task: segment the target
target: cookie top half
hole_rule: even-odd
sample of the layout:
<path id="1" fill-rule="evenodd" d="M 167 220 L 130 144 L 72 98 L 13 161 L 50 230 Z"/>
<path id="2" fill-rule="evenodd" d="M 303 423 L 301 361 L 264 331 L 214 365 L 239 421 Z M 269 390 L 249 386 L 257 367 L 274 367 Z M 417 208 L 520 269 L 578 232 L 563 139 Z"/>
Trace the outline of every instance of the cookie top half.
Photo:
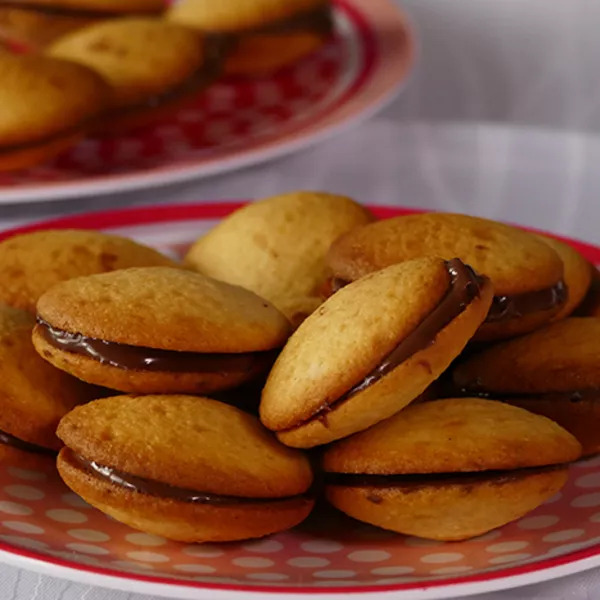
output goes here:
<path id="1" fill-rule="evenodd" d="M 254 29 L 263 25 L 287 19 L 297 14 L 314 10 L 329 4 L 329 0 L 226 0 L 216 3 L 211 0 L 183 0 L 172 5 L 167 16 L 169 20 L 210 32 L 231 33 Z"/>
<path id="2" fill-rule="evenodd" d="M 68 448 L 85 459 L 136 476 L 182 488 L 223 495 L 260 498 L 275 498 L 292 496 L 306 492 L 312 482 L 312 474 L 308 459 L 301 453 L 283 446 L 253 417 L 236 408 L 207 398 L 184 396 L 121 396 L 99 400 L 74 410 L 61 421 L 57 433 Z"/>
<path id="3" fill-rule="evenodd" d="M 282 347 L 289 334 L 290 325 L 286 318 L 271 304 L 245 289 L 220 282 L 189 271 L 164 267 L 127 269 L 68 280 L 55 286 L 40 298 L 37 307 L 39 318 L 58 330 L 81 334 L 87 337 L 128 345 L 178 351 L 205 353 L 234 353 L 263 351 Z"/>
<path id="4" fill-rule="evenodd" d="M 512 394 L 537 394 L 553 392 L 574 392 L 600 389 L 600 317 L 576 318 L 572 317 L 552 324 L 520 338 L 500 343 L 478 353 L 457 366 L 453 374 L 455 384 L 469 393 Z"/>
<path id="5" fill-rule="evenodd" d="M 65 61 L 37 55 L 18 55 L 0 51 L 0 71 L 2 78 L 0 89 L 0 149 L 48 139 L 56 135 L 77 133 L 93 118 L 106 108 L 110 100 L 111 90 L 101 76 L 84 66 Z"/>
<path id="6" fill-rule="evenodd" d="M 474 398 L 438 400 L 411 405 L 391 418 L 369 429 L 332 445 L 325 453 L 323 460 L 324 467 L 327 472 L 383 475 L 473 472 L 493 470 L 506 470 L 553 465 L 575 460 L 581 455 L 581 446 L 573 436 L 549 419 L 503 403 Z"/>
<path id="7" fill-rule="evenodd" d="M 57 283 L 75 277 L 111 271 L 124 268 L 143 266 L 176 266 L 175 262 L 153 249 L 128 239 L 95 231 L 75 230 L 46 230 L 25 234 L 17 235 L 0 242 L 0 301 L 13 306 L 34 312 L 37 300 L 44 292 Z"/>

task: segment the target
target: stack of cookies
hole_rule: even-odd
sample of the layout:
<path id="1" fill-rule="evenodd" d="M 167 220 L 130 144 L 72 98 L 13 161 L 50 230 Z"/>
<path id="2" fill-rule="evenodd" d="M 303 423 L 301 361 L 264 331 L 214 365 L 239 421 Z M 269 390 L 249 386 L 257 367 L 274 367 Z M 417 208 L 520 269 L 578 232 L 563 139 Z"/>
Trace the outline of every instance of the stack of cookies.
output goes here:
<path id="1" fill-rule="evenodd" d="M 211 0 L 184 0 L 167 9 L 163 0 L 0 0 L 0 38 L 19 39 L 34 50 L 25 55 L 8 53 L 0 48 L 0 105 L 10 108 L 0 115 L 0 171 L 25 168 L 48 160 L 87 135 L 116 134 L 153 123 L 193 100 L 223 74 L 249 77 L 264 76 L 296 62 L 319 49 L 332 37 L 334 28 L 330 0 L 231 0 L 224 3 Z"/>
<path id="2" fill-rule="evenodd" d="M 597 398 L 600 387 L 600 319 L 594 315 L 593 267 L 570 246 L 499 223 L 463 215 L 425 213 L 377 221 L 369 211 L 349 198 L 327 193 L 296 192 L 247 204 L 194 243 L 180 264 L 129 240 L 94 232 L 48 231 L 17 236 L 0 244 L 0 269 L 7 281 L 1 289 L 0 350 L 10 348 L 0 366 L 10 387 L 0 421 L 0 442 L 7 460 L 39 461 L 50 469 L 55 451 L 60 475 L 69 487 L 96 508 L 137 529 L 185 542 L 237 540 L 263 536 L 295 526 L 308 516 L 320 495 L 350 517 L 397 532 L 439 540 L 466 540 L 519 518 L 552 497 L 567 481 L 569 463 L 599 451 Z M 45 374 L 33 383 L 26 378 L 34 367 Z"/>

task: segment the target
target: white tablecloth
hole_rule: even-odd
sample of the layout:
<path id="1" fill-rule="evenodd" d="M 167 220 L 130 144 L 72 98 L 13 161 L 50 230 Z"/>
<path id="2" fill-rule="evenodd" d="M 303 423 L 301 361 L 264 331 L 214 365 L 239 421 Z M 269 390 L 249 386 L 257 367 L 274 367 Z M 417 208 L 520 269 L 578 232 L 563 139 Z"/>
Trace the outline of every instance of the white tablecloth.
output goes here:
<path id="1" fill-rule="evenodd" d="M 600 188 L 600 140 L 582 135 L 600 129 L 600 71 L 597 67 L 600 45 L 597 27 L 600 17 L 600 2 L 587 0 L 403 0 L 419 29 L 422 46 L 421 64 L 409 90 L 381 115 L 356 129 L 309 151 L 236 173 L 195 183 L 106 198 L 0 207 L 0 229 L 41 218 L 96 209 L 164 202 L 188 202 L 207 199 L 260 197 L 296 188 L 321 189 L 346 193 L 368 203 L 411 205 L 471 212 L 545 228 L 600 243 L 600 204 L 597 199 Z M 148 597 L 80 585 L 0 565 L 0 600 L 152 600 Z M 587 600 L 600 597 L 600 571 L 593 571 L 544 584 L 476 597 L 480 600 Z M 506 128 L 506 124 L 560 129 L 564 133 Z M 472 125 L 473 121 L 494 121 L 497 126 Z M 448 125 L 448 120 L 464 123 Z"/>

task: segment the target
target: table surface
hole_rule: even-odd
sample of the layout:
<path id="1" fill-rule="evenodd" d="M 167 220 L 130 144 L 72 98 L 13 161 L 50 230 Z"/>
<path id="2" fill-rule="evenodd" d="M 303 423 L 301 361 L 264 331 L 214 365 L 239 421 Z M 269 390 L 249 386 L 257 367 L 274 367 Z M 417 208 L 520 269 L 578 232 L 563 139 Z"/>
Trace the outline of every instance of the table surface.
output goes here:
<path id="1" fill-rule="evenodd" d="M 596 198 L 600 177 L 593 168 L 600 156 L 600 138 L 594 137 L 600 128 L 600 74 L 596 59 L 600 52 L 600 38 L 597 34 L 600 3 L 590 0 L 551 2 L 544 0 L 404 0 L 402 4 L 418 27 L 422 48 L 419 67 L 407 92 L 377 117 L 340 137 L 305 152 L 233 174 L 167 188 L 102 198 L 17 206 L 0 206 L 0 229 L 53 216 L 105 208 L 169 202 L 189 202 L 209 199 L 262 197 L 293 189 L 323 189 L 347 194 L 367 203 L 430 207 L 475 213 L 543 228 L 600 243 L 600 205 Z M 152 598 L 76 584 L 0 565 L 0 597 L 4 600 L 148 600 Z M 508 592 L 477 596 L 477 600 L 586 600 L 600 596 L 600 572 L 592 571 L 584 574 Z M 507 186 L 506 168 L 519 172 L 519 188 Z M 551 129 L 555 132 L 521 127 Z"/>

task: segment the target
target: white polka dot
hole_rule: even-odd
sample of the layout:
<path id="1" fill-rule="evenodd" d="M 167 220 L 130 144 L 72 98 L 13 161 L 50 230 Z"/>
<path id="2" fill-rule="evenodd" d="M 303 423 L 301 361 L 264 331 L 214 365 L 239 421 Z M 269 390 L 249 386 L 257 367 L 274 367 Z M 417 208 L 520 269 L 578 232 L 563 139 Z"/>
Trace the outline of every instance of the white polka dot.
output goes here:
<path id="1" fill-rule="evenodd" d="M 92 507 L 87 503 L 81 498 L 73 493 L 66 493 L 61 496 L 63 503 L 75 508 L 86 508 L 88 509 Z"/>
<path id="2" fill-rule="evenodd" d="M 90 544 L 78 543 L 70 543 L 66 544 L 66 548 L 75 552 L 79 552 L 84 554 L 99 555 L 104 555 L 109 554 L 108 550 L 99 546 L 94 545 Z"/>
<path id="3" fill-rule="evenodd" d="M 17 478 L 29 481 L 47 481 L 47 475 L 42 472 L 14 467 L 9 467 L 8 470 L 9 474 Z"/>
<path id="4" fill-rule="evenodd" d="M 125 539 L 129 542 L 136 545 L 148 547 L 153 547 L 160 546 L 166 544 L 167 540 L 162 537 L 154 535 L 139 532 L 137 533 L 131 533 L 126 535 Z"/>
<path id="5" fill-rule="evenodd" d="M 596 523 L 600 522 L 600 512 L 598 513 L 596 513 L 589 518 L 589 521 Z"/>
<path id="6" fill-rule="evenodd" d="M 352 552 L 348 555 L 348 559 L 354 562 L 364 562 L 368 563 L 373 562 L 382 562 L 389 559 L 391 556 L 391 554 L 385 551 L 379 550 L 362 550 Z"/>
<path id="7" fill-rule="evenodd" d="M 224 551 L 216 547 L 208 545 L 191 545 L 183 548 L 182 552 L 187 555 L 195 557 L 204 558 L 214 558 L 219 557 L 224 555 Z"/>
<path id="8" fill-rule="evenodd" d="M 275 563 L 270 559 L 259 557 L 239 557 L 232 560 L 232 563 L 236 565 L 241 567 L 252 568 L 263 568 L 272 567 Z"/>
<path id="9" fill-rule="evenodd" d="M 175 570 L 187 573 L 202 574 L 214 573 L 216 570 L 215 568 L 207 565 L 195 564 L 178 564 L 173 567 Z"/>
<path id="10" fill-rule="evenodd" d="M 425 547 L 440 546 L 441 542 L 434 540 L 430 540 L 422 538 L 412 537 L 408 537 L 404 540 L 404 544 L 413 547 Z"/>
<path id="11" fill-rule="evenodd" d="M 82 541 L 87 542 L 105 542 L 110 540 L 110 536 L 103 532 L 98 531 L 89 529 L 71 529 L 67 531 L 70 536 Z"/>
<path id="12" fill-rule="evenodd" d="M 548 505 L 553 504 L 559 501 L 563 498 L 563 496 L 562 492 L 558 492 L 555 494 L 550 498 L 544 502 L 544 505 Z"/>
<path id="13" fill-rule="evenodd" d="M 260 553 L 275 553 L 280 551 L 284 548 L 283 544 L 277 541 L 273 540 L 261 540 L 256 542 L 245 544 L 242 547 L 246 550 L 251 552 Z"/>
<path id="14" fill-rule="evenodd" d="M 564 555 L 579 550 L 587 544 L 580 543 L 573 543 L 569 544 L 565 544 L 555 547 L 550 550 L 550 554 L 555 555 Z M 588 544 L 593 540 L 587 540 Z"/>
<path id="15" fill-rule="evenodd" d="M 594 472 L 582 476 L 576 479 L 575 485 L 582 488 L 593 488 L 600 487 L 600 472 Z"/>
<path id="16" fill-rule="evenodd" d="M 119 569 L 127 571 L 150 570 L 154 570 L 154 566 L 142 563 L 126 561 L 112 561 L 111 565 Z"/>
<path id="17" fill-rule="evenodd" d="M 44 529 L 38 526 L 34 525 L 30 523 L 18 521 L 3 521 L 2 526 L 8 529 L 22 533 L 29 534 L 41 534 L 45 533 Z"/>
<path id="18" fill-rule="evenodd" d="M 352 570 L 326 570 L 322 571 L 318 571 L 313 573 L 313 577 L 321 579 L 343 579 L 352 578 L 356 576 L 356 572 Z"/>
<path id="19" fill-rule="evenodd" d="M 288 575 L 277 573 L 254 573 L 252 574 L 248 574 L 247 578 L 255 580 L 264 581 L 274 582 L 279 581 L 284 581 L 289 579 Z"/>
<path id="20" fill-rule="evenodd" d="M 31 486 L 21 485 L 10 485 L 3 488 L 6 493 L 11 496 L 20 499 L 33 501 L 34 500 L 39 500 L 45 497 L 45 493 L 37 488 Z"/>
<path id="21" fill-rule="evenodd" d="M 445 553 L 435 553 L 426 555 L 421 558 L 421 562 L 429 564 L 442 564 L 446 563 L 455 562 L 464 559 L 464 555 L 462 553 L 454 552 L 447 552 Z"/>
<path id="22" fill-rule="evenodd" d="M 308 557 L 296 557 L 288 560 L 287 562 L 290 566 L 302 568 L 315 568 L 328 566 L 330 563 L 330 561 L 324 558 L 307 556 Z"/>
<path id="23" fill-rule="evenodd" d="M 554 543 L 568 541 L 579 537 L 586 532 L 582 529 L 569 529 L 571 530 L 566 530 L 554 532 L 546 535 L 542 538 L 544 542 Z"/>
<path id="24" fill-rule="evenodd" d="M 148 551 L 132 551 L 125 554 L 130 558 L 137 561 L 153 563 L 167 562 L 169 561 L 169 557 L 165 555 Z"/>
<path id="25" fill-rule="evenodd" d="M 594 493 L 586 494 L 579 496 L 572 501 L 570 505 L 571 507 L 580 508 L 584 508 L 600 506 L 600 492 L 596 492 Z"/>
<path id="26" fill-rule="evenodd" d="M 371 574 L 375 575 L 390 576 L 394 576 L 405 575 L 413 573 L 415 569 L 411 567 L 401 566 L 391 566 L 387 567 L 379 567 L 371 570 Z"/>
<path id="27" fill-rule="evenodd" d="M 0 512 L 2 512 L 13 515 L 29 515 L 33 513 L 33 511 L 30 507 L 9 501 L 0 501 Z"/>
<path id="28" fill-rule="evenodd" d="M 301 543 L 301 547 L 305 552 L 320 553 L 332 553 L 337 552 L 343 549 L 343 545 L 337 542 L 325 540 L 317 540 L 313 541 L 309 541 Z"/>
<path id="29" fill-rule="evenodd" d="M 451 566 L 432 570 L 429 572 L 433 575 L 453 575 L 465 573 L 471 571 L 473 567 L 467 566 Z"/>
<path id="30" fill-rule="evenodd" d="M 520 520 L 518 523 L 519 528 L 529 530 L 534 530 L 541 529 L 555 525 L 559 520 L 558 516 L 552 515 L 539 515 L 541 516 L 528 517 Z"/>
<path id="31" fill-rule="evenodd" d="M 503 534 L 498 530 L 494 530 L 479 536 L 469 539 L 470 542 L 486 542 L 493 541 L 497 539 Z"/>
<path id="32" fill-rule="evenodd" d="M 37 540 L 29 538 L 19 536 L 5 535 L 0 536 L 0 538 L 5 542 L 17 546 L 35 550 L 44 550 L 48 548 L 48 545 L 44 542 Z"/>
<path id="33" fill-rule="evenodd" d="M 82 523 L 87 521 L 88 517 L 82 513 L 74 510 L 68 509 L 54 509 L 46 511 L 46 515 L 51 519 L 58 522 L 65 523 Z"/>
<path id="34" fill-rule="evenodd" d="M 529 545 L 529 542 L 523 541 L 507 541 L 487 546 L 486 550 L 491 553 L 498 553 L 515 552 L 523 549 Z"/>
<path id="35" fill-rule="evenodd" d="M 531 557 L 532 555 L 528 553 L 518 553 L 514 554 L 508 554 L 494 557 L 489 560 L 489 564 L 502 564 L 524 560 Z"/>

